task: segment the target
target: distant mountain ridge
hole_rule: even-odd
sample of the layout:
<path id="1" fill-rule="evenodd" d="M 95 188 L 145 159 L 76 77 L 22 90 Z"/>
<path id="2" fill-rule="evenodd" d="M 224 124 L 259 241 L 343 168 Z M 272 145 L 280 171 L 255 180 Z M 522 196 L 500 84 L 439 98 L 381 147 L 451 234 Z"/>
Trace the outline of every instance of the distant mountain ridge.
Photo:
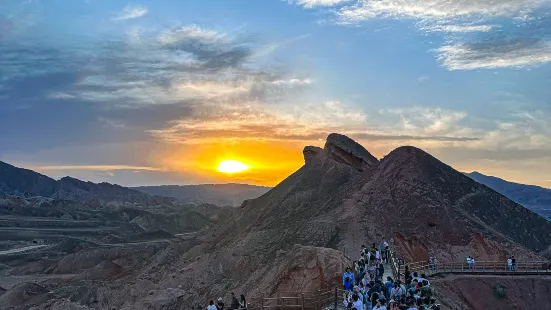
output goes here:
<path id="1" fill-rule="evenodd" d="M 59 180 L 59 181 L 46 176 L 31 170 L 16 167 L 7 163 L 0 161 L 0 194 L 7 195 L 27 196 L 29 197 L 36 196 L 79 201 L 98 201 L 109 202 L 113 201 L 133 203 L 141 203 L 156 204 L 169 202 L 174 200 L 166 197 L 155 197 L 139 191 L 118 185 L 107 183 L 96 183 L 83 181 L 70 177 L 65 177 Z"/>
<path id="2" fill-rule="evenodd" d="M 181 201 L 187 203 L 202 204 L 204 203 L 222 206 L 239 206 L 246 200 L 256 198 L 264 194 L 272 188 L 270 187 L 233 183 L 226 184 L 210 184 L 188 185 L 173 185 L 151 186 L 134 187 L 134 189 L 141 191 L 150 195 L 156 195 L 176 198 Z"/>
<path id="3" fill-rule="evenodd" d="M 533 185 L 528 185 L 507 181 L 497 177 L 485 175 L 476 171 L 469 173 L 464 173 L 476 181 L 493 189 L 514 201 L 551 220 L 551 189 L 541 187 Z"/>

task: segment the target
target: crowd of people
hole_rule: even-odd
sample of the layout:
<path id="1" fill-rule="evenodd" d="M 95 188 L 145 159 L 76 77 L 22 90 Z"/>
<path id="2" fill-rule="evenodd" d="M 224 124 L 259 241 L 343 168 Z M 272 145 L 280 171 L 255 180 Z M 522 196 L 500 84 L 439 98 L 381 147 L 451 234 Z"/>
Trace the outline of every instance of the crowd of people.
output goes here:
<path id="1" fill-rule="evenodd" d="M 214 300 L 210 300 L 208 306 L 207 305 L 207 310 L 220 310 L 229 309 L 233 310 L 238 309 L 247 309 L 247 302 L 244 295 L 242 293 L 239 298 L 240 299 L 237 298 L 233 292 L 231 294 L 231 300 L 229 306 L 226 306 L 224 302 L 222 297 L 219 297 L 216 304 Z M 203 308 L 199 307 L 200 310 Z"/>
<path id="2" fill-rule="evenodd" d="M 405 281 L 395 280 L 389 276 L 383 279 L 384 273 L 384 263 L 388 263 L 390 250 L 388 243 L 383 239 L 378 247 L 373 243 L 372 247 L 368 248 L 364 245 L 361 246 L 361 251 L 359 260 L 354 262 L 353 268 L 347 267 L 343 276 L 343 285 L 345 292 L 343 295 L 343 303 L 346 308 L 352 310 L 439 310 L 440 306 L 436 304 L 433 295 L 433 291 L 429 281 L 426 279 L 424 274 L 418 275 L 417 272 L 410 273 L 406 265 L 405 274 Z M 433 260 L 434 268 L 436 268 L 436 261 Z"/>

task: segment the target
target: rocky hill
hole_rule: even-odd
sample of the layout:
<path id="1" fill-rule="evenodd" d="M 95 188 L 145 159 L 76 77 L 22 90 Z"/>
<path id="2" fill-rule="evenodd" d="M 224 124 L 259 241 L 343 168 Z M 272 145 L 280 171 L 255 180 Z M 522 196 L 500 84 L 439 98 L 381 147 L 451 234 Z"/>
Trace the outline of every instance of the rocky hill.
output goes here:
<path id="1" fill-rule="evenodd" d="M 244 200 L 256 198 L 262 195 L 271 189 L 271 187 L 258 186 L 243 184 L 202 184 L 198 185 L 174 185 L 152 186 L 144 186 L 132 188 L 151 195 L 163 196 L 175 198 L 184 203 L 201 204 L 212 204 L 220 206 L 240 206 Z"/>
<path id="2" fill-rule="evenodd" d="M 492 176 L 487 176 L 476 171 L 466 174 L 474 180 L 491 188 L 502 194 L 512 200 L 551 220 L 551 189 L 530 185 L 511 182 Z"/>
<path id="3" fill-rule="evenodd" d="M 109 202 L 111 201 L 118 202 L 138 203 L 147 204 L 155 204 L 168 203 L 175 200 L 166 197 L 152 196 L 139 191 L 113 184 L 105 183 L 95 183 L 82 181 L 71 177 L 64 177 L 58 181 L 31 170 L 16 167 L 0 161 L 0 194 L 31 197 L 38 196 L 67 200 Z"/>
<path id="4" fill-rule="evenodd" d="M 275 294 L 282 291 L 311 291 L 332 287 L 337 284 L 345 266 L 352 262 L 343 253 L 357 252 L 360 245 L 386 238 L 405 261 L 426 260 L 429 255 L 436 255 L 441 259 L 463 259 L 464 255 L 474 255 L 478 260 L 489 259 L 504 260 L 513 253 L 519 260 L 540 257 L 551 247 L 551 223 L 538 215 L 457 171 L 416 147 L 400 147 L 380 161 L 359 144 L 345 136 L 333 134 L 328 137 L 324 148 L 308 147 L 304 149 L 305 164 L 274 188 L 258 198 L 245 201 L 240 207 L 225 215 L 223 220 L 214 222 L 200 230 L 192 240 L 172 243 L 164 248 L 146 248 L 142 251 L 119 253 L 106 249 L 102 251 L 85 249 L 49 263 L 47 270 L 61 275 L 77 274 L 72 280 L 48 278 L 48 288 L 54 293 L 49 302 L 64 299 L 96 309 L 179 309 L 234 292 L 246 294 L 251 302 L 257 297 Z M 458 298 L 449 304 L 470 310 L 470 305 Z M 82 275 L 98 274 L 107 276 L 86 281 Z"/>

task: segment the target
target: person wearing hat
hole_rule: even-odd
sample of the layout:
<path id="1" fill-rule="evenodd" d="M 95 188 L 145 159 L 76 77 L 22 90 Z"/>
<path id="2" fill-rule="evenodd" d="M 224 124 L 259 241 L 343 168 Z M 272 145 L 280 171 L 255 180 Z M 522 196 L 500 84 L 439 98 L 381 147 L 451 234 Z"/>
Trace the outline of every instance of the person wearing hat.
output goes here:
<path id="1" fill-rule="evenodd" d="M 217 307 L 217 310 L 224 310 L 224 306 L 226 305 L 224 305 L 222 297 L 219 297 L 218 300 L 216 307 Z"/>

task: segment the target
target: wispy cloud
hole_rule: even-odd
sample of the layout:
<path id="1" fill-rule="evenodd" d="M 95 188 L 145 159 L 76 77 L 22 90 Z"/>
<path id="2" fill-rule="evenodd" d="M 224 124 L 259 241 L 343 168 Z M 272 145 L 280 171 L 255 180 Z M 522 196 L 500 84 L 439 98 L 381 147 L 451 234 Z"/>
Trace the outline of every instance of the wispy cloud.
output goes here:
<path id="1" fill-rule="evenodd" d="M 350 0 L 287 0 L 290 2 L 289 3 L 293 4 L 300 5 L 306 8 L 321 7 L 328 7 L 352 1 Z"/>
<path id="2" fill-rule="evenodd" d="M 548 13 L 551 6 L 551 0 L 479 0 L 475 1 L 467 0 L 450 1 L 446 0 L 385 0 L 371 1 L 357 0 L 348 2 L 326 3 L 326 6 L 337 6 L 329 8 L 305 1 L 301 4 L 308 8 L 317 8 L 333 15 L 335 24 L 358 25 L 370 20 L 381 19 L 400 19 L 412 21 L 420 31 L 431 33 L 442 33 L 445 37 L 445 44 L 437 49 L 438 59 L 447 70 L 468 70 L 490 68 L 517 68 L 534 66 L 550 62 L 549 46 L 551 45 L 550 17 Z"/>
<path id="3" fill-rule="evenodd" d="M 421 26 L 421 30 L 431 32 L 459 33 L 482 32 L 489 32 L 493 30 L 495 26 L 491 25 L 472 25 L 452 24 L 442 25 L 436 24 L 433 24 L 422 27 Z"/>
<path id="4" fill-rule="evenodd" d="M 145 16 L 148 12 L 148 8 L 141 6 L 126 6 L 117 16 L 112 19 L 115 21 L 120 21 L 125 20 L 134 19 Z"/>
<path id="5" fill-rule="evenodd" d="M 546 0 L 501 0 L 497 3 L 491 0 L 477 0 L 479 1 L 465 0 L 450 1 L 444 0 L 380 0 L 378 1 L 358 1 L 353 5 L 343 7 L 338 13 L 339 18 L 346 23 L 353 23 L 375 18 L 407 18 L 431 20 L 451 20 L 463 18 L 514 17 L 522 16 L 541 6 Z"/>
<path id="6" fill-rule="evenodd" d="M 65 170 L 85 170 L 106 171 L 126 170 L 143 171 L 161 171 L 161 168 L 139 166 L 117 165 L 51 165 L 49 166 L 36 166 L 30 168 L 40 171 Z"/>
<path id="7" fill-rule="evenodd" d="M 437 50 L 439 59 L 445 67 L 451 70 L 469 70 L 481 68 L 492 68 L 521 67 L 532 66 L 551 62 L 551 42 L 533 38 L 519 38 L 515 39 L 508 39 L 494 40 L 487 42 L 477 42 L 443 46 Z"/>

